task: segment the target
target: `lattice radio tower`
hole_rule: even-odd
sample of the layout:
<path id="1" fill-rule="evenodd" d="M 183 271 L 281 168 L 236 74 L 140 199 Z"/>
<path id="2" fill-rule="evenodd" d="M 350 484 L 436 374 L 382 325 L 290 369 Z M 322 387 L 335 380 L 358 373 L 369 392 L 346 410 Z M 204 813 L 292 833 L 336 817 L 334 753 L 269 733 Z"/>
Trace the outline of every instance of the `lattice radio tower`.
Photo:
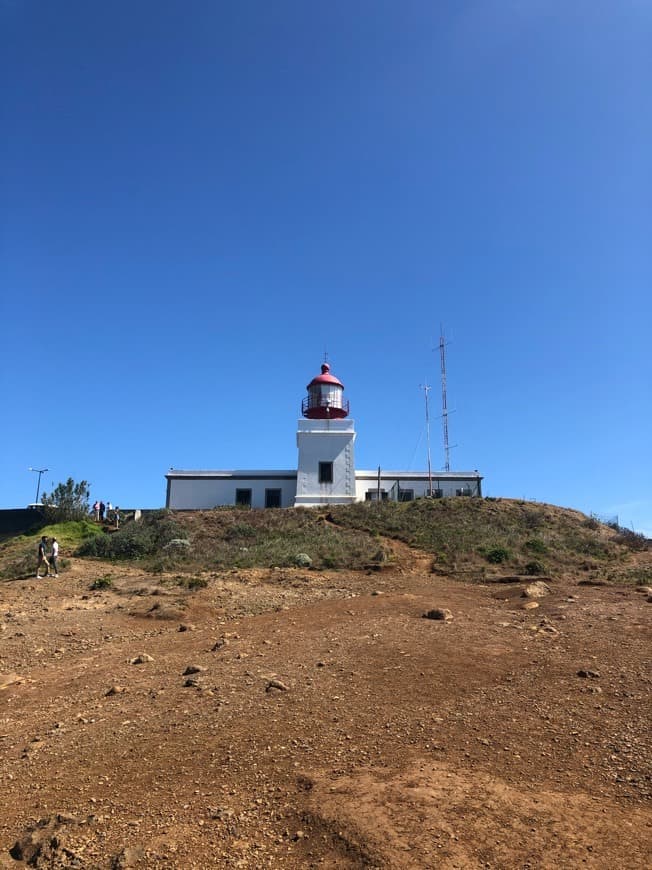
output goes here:
<path id="1" fill-rule="evenodd" d="M 443 328 L 441 328 L 439 345 L 440 353 L 441 375 L 442 413 L 443 439 L 444 443 L 445 467 L 446 472 L 450 472 L 450 450 L 449 441 L 446 378 L 445 340 L 443 332 Z"/>

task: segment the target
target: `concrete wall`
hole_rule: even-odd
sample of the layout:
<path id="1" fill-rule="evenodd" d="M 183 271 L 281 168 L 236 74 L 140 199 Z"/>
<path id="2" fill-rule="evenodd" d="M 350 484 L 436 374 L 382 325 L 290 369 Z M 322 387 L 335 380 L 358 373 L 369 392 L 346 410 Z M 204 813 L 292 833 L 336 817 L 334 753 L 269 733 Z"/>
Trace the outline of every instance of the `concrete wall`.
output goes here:
<path id="1" fill-rule="evenodd" d="M 25 532 L 33 529 L 42 527 L 45 523 L 44 514 L 39 508 L 32 509 L 4 509 L 0 510 L 0 534 L 8 534 Z"/>
<path id="2" fill-rule="evenodd" d="M 297 433 L 298 463 L 295 506 L 308 506 L 324 504 L 342 504 L 354 502 L 356 490 L 355 479 L 354 447 L 355 433 L 353 420 L 347 418 L 332 420 L 317 420 L 305 419 L 299 420 Z M 333 463 L 333 480 L 329 483 L 319 483 L 319 465 L 322 461 Z"/>
<path id="3" fill-rule="evenodd" d="M 217 506 L 236 506 L 236 489 L 250 489 L 252 493 L 251 508 L 265 508 L 265 489 L 281 489 L 281 507 L 290 507 L 294 505 L 296 490 L 296 471 L 244 472 L 221 472 L 198 474 L 189 473 L 182 477 L 168 479 L 168 489 L 167 508 L 178 510 L 203 509 L 211 509 Z"/>
<path id="4" fill-rule="evenodd" d="M 308 455 L 315 469 L 307 476 L 309 480 L 302 500 L 298 491 L 297 474 L 291 471 L 271 471 L 171 472 L 173 478 L 168 478 L 168 507 L 176 510 L 211 509 L 217 506 L 235 506 L 237 489 L 250 489 L 252 493 L 251 508 L 265 508 L 265 489 L 281 489 L 281 507 L 337 503 L 341 504 L 367 500 L 367 492 L 375 499 L 378 485 L 378 472 L 370 470 L 354 471 L 354 487 L 352 495 L 348 495 L 345 488 L 349 483 L 335 477 L 333 484 L 318 484 L 318 461 L 335 461 L 348 464 L 348 450 L 352 451 L 352 440 L 344 442 L 337 438 L 312 450 L 312 441 Z M 381 471 L 380 488 L 387 498 L 399 499 L 399 492 L 411 491 L 414 498 L 429 496 L 430 484 L 427 472 Z M 444 498 L 461 494 L 477 496 L 481 495 L 481 476 L 475 472 L 440 472 L 432 475 L 433 490 Z M 348 467 L 341 473 L 349 475 Z"/>
<path id="5" fill-rule="evenodd" d="M 387 493 L 387 497 L 396 496 L 397 491 L 403 491 L 412 490 L 415 498 L 428 496 L 430 492 L 430 480 L 427 472 L 386 471 L 381 470 L 380 485 L 382 498 L 382 492 Z M 475 472 L 435 472 L 432 476 L 432 487 L 436 495 L 438 490 L 442 498 L 460 494 L 481 495 L 481 477 Z M 361 470 L 356 472 L 356 501 L 365 501 L 368 493 L 373 493 L 372 497 L 376 498 L 378 487 L 378 471 Z"/>

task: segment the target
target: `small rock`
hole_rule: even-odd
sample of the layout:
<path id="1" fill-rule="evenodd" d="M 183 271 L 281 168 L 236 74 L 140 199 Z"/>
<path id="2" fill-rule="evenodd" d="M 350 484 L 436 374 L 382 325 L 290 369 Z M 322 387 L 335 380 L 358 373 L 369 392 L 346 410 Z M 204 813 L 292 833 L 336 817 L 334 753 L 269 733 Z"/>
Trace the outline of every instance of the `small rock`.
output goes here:
<path id="1" fill-rule="evenodd" d="M 190 623 L 181 623 L 179 626 L 178 631 L 181 632 L 192 631 L 196 630 L 196 626 L 194 624 Z"/>
<path id="2" fill-rule="evenodd" d="M 105 694 L 106 697 L 124 693 L 127 691 L 126 687 L 121 686 L 116 684 L 111 687 Z"/>
<path id="3" fill-rule="evenodd" d="M 529 601 L 522 605 L 522 609 L 525 610 L 529 610 L 538 608 L 540 606 L 538 602 L 534 601 Z"/>
<path id="4" fill-rule="evenodd" d="M 423 614 L 423 618 L 424 618 L 449 622 L 453 619 L 453 614 L 449 609 L 443 608 L 435 608 L 430 610 Z"/>
<path id="5" fill-rule="evenodd" d="M 202 666 L 194 665 L 190 665 L 183 671 L 183 676 L 186 676 L 206 672 L 207 668 Z"/>
<path id="6" fill-rule="evenodd" d="M 549 585 L 542 581 L 536 581 L 529 584 L 524 590 L 522 594 L 523 597 L 534 598 L 541 598 L 547 596 L 551 591 Z"/>
<path id="7" fill-rule="evenodd" d="M 198 688 L 200 685 L 200 680 L 196 677 L 190 677 L 184 681 L 184 687 L 189 687 Z"/>
<path id="8" fill-rule="evenodd" d="M 635 592 L 641 593 L 647 595 L 652 595 L 652 587 L 645 585 L 641 585 L 643 586 L 639 586 L 635 587 Z"/>
<path id="9" fill-rule="evenodd" d="M 130 664 L 138 665 L 154 661 L 154 658 L 146 653 L 143 653 L 130 660 Z"/>
<path id="10" fill-rule="evenodd" d="M 226 638 L 221 638 L 212 646 L 211 651 L 216 651 L 220 649 L 229 644 L 229 640 Z"/>
<path id="11" fill-rule="evenodd" d="M 585 678 L 597 679 L 600 678 L 600 672 L 598 671 L 587 669 L 581 669 L 577 671 L 577 676 Z"/>
<path id="12" fill-rule="evenodd" d="M 145 850 L 141 847 L 126 847 L 113 859 L 112 866 L 112 870 L 127 870 L 131 868 L 139 866 L 145 857 Z"/>
<path id="13" fill-rule="evenodd" d="M 283 691 L 288 691 L 289 687 L 282 682 L 276 679 L 273 679 L 268 681 L 266 688 L 266 692 L 268 692 L 272 689 L 277 689 Z"/>

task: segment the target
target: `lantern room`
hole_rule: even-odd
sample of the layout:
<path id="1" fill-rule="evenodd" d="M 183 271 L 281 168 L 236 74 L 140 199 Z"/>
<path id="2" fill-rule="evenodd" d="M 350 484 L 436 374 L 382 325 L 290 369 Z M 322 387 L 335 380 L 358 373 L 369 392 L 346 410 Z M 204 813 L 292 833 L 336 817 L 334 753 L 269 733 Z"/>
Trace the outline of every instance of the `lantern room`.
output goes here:
<path id="1" fill-rule="evenodd" d="M 327 362 L 321 365 L 321 374 L 315 377 L 307 386 L 308 396 L 302 401 L 302 416 L 311 419 L 327 419 L 346 418 L 349 413 L 349 402 L 343 398 L 344 385 L 330 373 L 330 366 Z"/>

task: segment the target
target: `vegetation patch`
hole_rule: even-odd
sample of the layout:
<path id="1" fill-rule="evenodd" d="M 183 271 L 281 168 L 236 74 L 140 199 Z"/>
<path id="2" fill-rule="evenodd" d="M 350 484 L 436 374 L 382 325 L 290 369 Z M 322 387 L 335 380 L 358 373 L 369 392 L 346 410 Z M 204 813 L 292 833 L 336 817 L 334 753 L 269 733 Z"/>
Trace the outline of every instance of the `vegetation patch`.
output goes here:
<path id="1" fill-rule="evenodd" d="M 87 518 L 83 520 L 53 523 L 6 540 L 0 546 L 0 579 L 7 580 L 25 578 L 35 574 L 38 542 L 43 535 L 47 537 L 49 542 L 54 536 L 59 541 L 60 553 L 67 552 L 75 552 L 83 543 L 103 534 L 100 528 Z M 60 558 L 60 567 L 64 566 L 64 559 Z"/>
<path id="2" fill-rule="evenodd" d="M 360 569 L 369 563 L 378 549 L 378 542 L 372 533 L 328 522 L 323 511 L 315 509 L 248 511 L 244 522 L 242 510 L 221 508 L 216 510 L 177 514 L 174 519 L 185 529 L 185 535 L 193 541 L 192 551 L 185 562 L 186 570 L 196 570 L 201 567 L 215 569 L 266 567 L 300 567 L 318 569 Z"/>
<path id="3" fill-rule="evenodd" d="M 500 564 L 509 561 L 510 557 L 510 553 L 508 549 L 501 546 L 491 548 L 486 552 L 486 560 L 492 564 Z"/>
<path id="4" fill-rule="evenodd" d="M 133 520 L 128 522 L 118 531 L 109 533 L 105 532 L 82 543 L 77 552 L 79 556 L 89 556 L 112 560 L 138 560 L 164 552 L 174 541 L 178 545 L 180 540 L 187 539 L 184 531 L 167 511 L 162 510 L 143 515 L 138 521 Z M 187 545 L 170 547 L 176 554 L 189 549 L 189 541 Z"/>
<path id="5" fill-rule="evenodd" d="M 105 529 L 87 519 L 56 524 L 0 543 L 0 578 L 9 579 L 32 576 L 36 566 L 36 545 L 40 534 L 58 538 L 62 552 L 112 561 L 132 561 L 148 571 L 198 576 L 210 571 L 257 568 L 285 568 L 365 570 L 394 558 L 388 539 L 398 541 L 432 556 L 432 571 L 462 578 L 484 576 L 485 569 L 495 573 L 501 565 L 524 566 L 527 573 L 587 572 L 603 579 L 634 577 L 636 555 L 651 543 L 644 537 L 618 527 L 613 528 L 575 511 L 539 503 L 499 499 L 453 497 L 405 502 L 360 503 L 309 509 L 247 510 L 223 507 L 207 511 L 172 512 L 164 510 L 144 514 L 140 520 L 128 519 L 119 530 Z"/>

